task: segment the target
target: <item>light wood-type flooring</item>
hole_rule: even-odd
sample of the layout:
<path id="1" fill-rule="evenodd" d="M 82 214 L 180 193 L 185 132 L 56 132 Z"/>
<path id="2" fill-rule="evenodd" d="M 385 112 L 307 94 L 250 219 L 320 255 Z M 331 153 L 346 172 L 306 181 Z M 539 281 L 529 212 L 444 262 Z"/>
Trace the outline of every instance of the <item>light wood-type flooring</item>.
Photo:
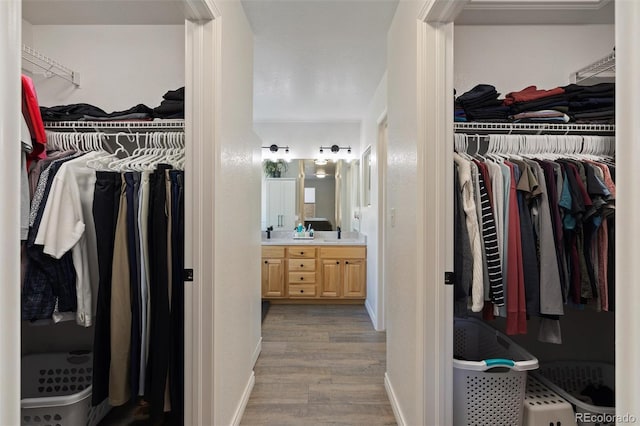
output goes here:
<path id="1" fill-rule="evenodd" d="M 240 425 L 396 425 L 395 419 L 384 386 L 384 379 L 386 356 L 385 332 L 376 332 L 363 305 L 272 305 L 262 325 L 262 351 L 255 367 L 256 382 Z"/>

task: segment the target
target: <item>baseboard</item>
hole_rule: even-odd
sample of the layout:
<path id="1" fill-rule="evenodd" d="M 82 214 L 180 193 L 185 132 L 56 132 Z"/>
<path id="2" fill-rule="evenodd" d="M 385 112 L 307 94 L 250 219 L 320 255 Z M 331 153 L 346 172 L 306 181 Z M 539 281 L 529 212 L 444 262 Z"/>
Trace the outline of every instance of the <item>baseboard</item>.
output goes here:
<path id="1" fill-rule="evenodd" d="M 377 317 L 368 299 L 366 300 L 365 301 L 365 307 L 369 315 L 371 321 L 375 329 L 378 331 L 377 322 Z"/>
<path id="2" fill-rule="evenodd" d="M 252 356 L 252 364 L 251 362 L 252 368 L 254 367 L 261 352 L 261 349 L 262 337 L 260 337 L 257 345 Z"/>
<path id="3" fill-rule="evenodd" d="M 241 421 L 255 383 L 255 375 L 252 370 L 248 382 L 242 395 L 242 397 L 234 415 L 232 425 L 235 426 L 239 426 Z"/>
<path id="4" fill-rule="evenodd" d="M 387 373 L 385 373 L 384 382 L 388 397 L 398 426 L 403 426 L 407 425 L 407 424 L 400 408 L 398 401 Z"/>

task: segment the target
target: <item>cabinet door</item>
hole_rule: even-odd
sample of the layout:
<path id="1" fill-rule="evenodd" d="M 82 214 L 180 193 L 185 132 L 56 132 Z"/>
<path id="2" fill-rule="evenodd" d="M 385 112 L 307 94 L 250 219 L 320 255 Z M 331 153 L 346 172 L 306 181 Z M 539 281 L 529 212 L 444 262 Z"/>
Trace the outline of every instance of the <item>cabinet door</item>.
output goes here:
<path id="1" fill-rule="evenodd" d="M 320 290 L 320 297 L 339 297 L 339 293 L 342 271 L 341 272 L 342 261 L 334 259 L 322 259 L 322 276 Z"/>
<path id="2" fill-rule="evenodd" d="M 296 199 L 296 183 L 295 179 L 267 179 L 266 184 L 267 197 L 266 202 L 267 213 L 266 218 L 267 222 L 266 226 L 273 226 L 274 230 L 293 230 L 296 225 L 295 221 Z"/>
<path id="3" fill-rule="evenodd" d="M 348 298 L 363 298 L 366 294 L 366 282 L 365 278 L 366 270 L 366 265 L 364 260 L 354 259 L 344 260 L 343 297 Z"/>
<path id="4" fill-rule="evenodd" d="M 267 211 L 266 218 L 267 222 L 266 227 L 272 226 L 274 230 L 282 230 L 283 229 L 284 222 L 282 214 L 282 191 L 278 182 L 274 180 L 266 180 L 266 193 L 267 191 L 266 204 Z"/>
<path id="5" fill-rule="evenodd" d="M 262 297 L 267 298 L 280 297 L 284 296 L 284 259 L 263 259 L 262 268 Z"/>
<path id="6" fill-rule="evenodd" d="M 296 181 L 292 179 L 290 180 L 284 180 L 280 183 L 281 187 L 281 204 L 282 224 L 283 230 L 293 230 L 298 223 L 295 223 L 296 217 Z"/>

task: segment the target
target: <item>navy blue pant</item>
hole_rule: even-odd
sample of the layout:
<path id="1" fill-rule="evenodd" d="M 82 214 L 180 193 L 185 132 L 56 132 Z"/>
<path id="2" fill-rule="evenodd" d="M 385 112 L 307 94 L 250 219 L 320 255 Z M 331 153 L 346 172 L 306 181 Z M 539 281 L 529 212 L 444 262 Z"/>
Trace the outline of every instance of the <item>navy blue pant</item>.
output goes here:
<path id="1" fill-rule="evenodd" d="M 110 313 L 112 268 L 114 248 L 115 229 L 118 215 L 121 186 L 120 173 L 97 171 L 93 207 L 93 214 L 96 230 L 99 271 L 99 284 L 97 300 L 96 316 L 94 328 L 93 359 L 92 404 L 97 405 L 108 397 L 109 387 L 110 353 Z"/>

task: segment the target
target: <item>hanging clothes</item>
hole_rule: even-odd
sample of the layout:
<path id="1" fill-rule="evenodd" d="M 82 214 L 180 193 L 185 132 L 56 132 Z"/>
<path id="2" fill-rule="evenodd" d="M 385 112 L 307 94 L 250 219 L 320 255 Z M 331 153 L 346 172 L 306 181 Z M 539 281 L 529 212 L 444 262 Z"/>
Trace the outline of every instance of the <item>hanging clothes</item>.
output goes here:
<path id="1" fill-rule="evenodd" d="M 559 319 L 564 313 L 566 305 L 587 305 L 597 310 L 612 310 L 610 296 L 615 292 L 611 277 L 613 258 L 611 228 L 614 213 L 615 187 L 615 167 L 609 159 L 583 156 L 527 156 L 508 154 L 470 157 L 454 153 L 456 192 L 454 207 L 455 216 L 454 241 L 456 278 L 455 295 L 455 315 L 465 315 L 461 308 L 466 302 L 474 313 L 479 305 L 475 297 L 479 293 L 484 295 L 483 315 L 487 320 L 495 315 L 506 317 L 507 334 L 523 334 L 527 332 L 527 317 L 539 317 L 541 322 L 539 340 L 557 343 L 561 341 Z M 469 254 L 474 262 L 477 258 L 483 260 L 486 271 L 480 284 L 474 281 L 474 269 L 469 276 Z M 545 136 L 512 136 L 512 143 L 522 143 L 521 148 Z M 480 236 L 482 255 L 474 257 L 472 236 L 476 232 Z M 572 143 L 583 143 L 582 137 L 568 136 Z M 500 307 L 499 299 L 500 289 L 505 303 Z M 495 244 L 485 237 L 495 235 Z M 491 275 L 490 269 L 501 273 Z M 479 226 L 479 232 L 473 225 L 474 221 Z"/>
<path id="2" fill-rule="evenodd" d="M 63 152 L 51 151 L 47 158 L 34 162 L 30 169 L 30 184 L 34 187 L 29 216 L 30 225 L 27 242 L 28 263 L 23 292 L 23 319 L 75 320 L 80 325 L 94 328 L 92 405 L 100 405 L 106 398 L 113 407 L 143 397 L 155 421 L 169 414 L 172 424 L 181 424 L 184 411 L 184 289 L 183 285 L 184 255 L 184 172 L 169 165 L 144 163 L 148 171 L 119 171 L 134 164 L 134 159 L 119 159 L 105 151 L 78 152 L 72 150 Z M 181 154 L 174 146 L 166 152 L 173 165 L 180 165 Z M 117 166 L 118 170 L 105 170 Z"/>

